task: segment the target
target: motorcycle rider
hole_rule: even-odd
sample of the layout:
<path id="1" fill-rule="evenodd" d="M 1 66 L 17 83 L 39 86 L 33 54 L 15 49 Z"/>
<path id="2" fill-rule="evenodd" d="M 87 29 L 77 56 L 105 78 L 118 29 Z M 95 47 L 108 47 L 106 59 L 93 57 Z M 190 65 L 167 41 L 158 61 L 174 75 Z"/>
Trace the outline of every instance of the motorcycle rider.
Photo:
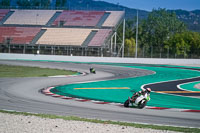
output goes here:
<path id="1" fill-rule="evenodd" d="M 146 94 L 150 96 L 151 89 L 149 88 L 145 88 L 147 89 L 144 89 L 138 92 L 134 93 L 132 97 L 131 96 L 131 101 L 134 102 L 137 98 L 138 97 L 142 95 L 146 95 L 144 94 L 148 93 Z"/>
<path id="2" fill-rule="evenodd" d="M 90 73 L 96 73 L 94 68 L 92 67 L 90 67 Z"/>

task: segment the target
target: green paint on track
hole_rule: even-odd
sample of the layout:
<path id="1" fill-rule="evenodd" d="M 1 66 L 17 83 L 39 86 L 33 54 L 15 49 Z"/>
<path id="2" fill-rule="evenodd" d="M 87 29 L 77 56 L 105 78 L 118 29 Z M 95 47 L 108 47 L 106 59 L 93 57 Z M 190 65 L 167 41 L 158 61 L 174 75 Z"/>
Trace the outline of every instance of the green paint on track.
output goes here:
<path id="1" fill-rule="evenodd" d="M 200 89 L 198 89 L 194 87 L 196 84 L 200 84 L 200 81 L 196 82 L 188 83 L 180 85 L 180 88 L 185 90 L 188 91 L 200 91 Z"/>
<path id="2" fill-rule="evenodd" d="M 125 66 L 125 64 L 103 63 L 101 64 L 103 64 L 119 66 L 124 67 L 128 67 L 142 69 L 150 70 L 155 72 L 155 74 L 140 77 L 121 79 L 104 81 L 85 83 L 74 84 L 59 86 L 51 90 L 51 92 L 57 94 L 67 96 L 83 98 L 88 99 L 99 100 L 101 101 L 123 103 L 128 97 L 132 95 L 134 91 L 138 91 L 140 90 L 142 85 L 147 84 L 167 81 L 183 79 L 190 78 L 198 77 L 200 76 L 200 72 L 192 70 L 181 69 L 176 68 L 172 68 L 158 67 L 153 67 L 157 65 L 151 66 L 147 66 L 131 65 Z M 200 99 L 196 98 L 186 97 L 167 94 L 164 94 L 152 92 L 151 95 L 151 99 L 148 103 L 147 105 L 150 106 L 162 107 L 171 108 L 192 109 L 196 110 L 200 110 Z M 81 89 L 77 90 L 73 88 L 96 88 L 98 87 L 102 88 L 111 87 L 127 87 L 131 88 L 130 90 L 120 89 L 112 90 L 114 89 L 99 89 L 101 90 L 94 89 L 96 90 L 88 89 Z M 97 63 L 100 64 L 102 63 Z"/>

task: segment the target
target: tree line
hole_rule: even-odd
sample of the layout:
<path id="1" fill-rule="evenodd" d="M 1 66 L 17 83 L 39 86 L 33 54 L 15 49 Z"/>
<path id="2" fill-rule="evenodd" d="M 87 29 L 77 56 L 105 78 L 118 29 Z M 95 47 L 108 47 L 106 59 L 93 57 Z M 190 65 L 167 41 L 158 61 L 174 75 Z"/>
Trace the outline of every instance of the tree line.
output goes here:
<path id="1" fill-rule="evenodd" d="M 51 1 L 49 0 L 17 0 L 16 3 L 19 7 L 24 8 L 29 8 L 34 7 L 34 8 L 38 7 L 43 8 L 49 8 L 51 3 Z M 68 0 L 56 0 L 54 6 L 57 7 L 64 7 L 67 1 Z M 0 2 L 0 6 L 5 7 L 10 7 L 11 3 L 11 0 L 3 0 Z"/>
<path id="2" fill-rule="evenodd" d="M 159 8 L 158 10 L 154 9 L 149 15 L 147 19 L 143 20 L 139 20 L 138 33 L 138 51 L 139 57 L 144 57 L 169 58 L 200 58 L 200 33 L 196 32 L 189 31 L 186 27 L 187 27 L 184 23 L 177 18 L 175 12 L 170 12 L 165 9 Z M 134 57 L 135 55 L 136 43 L 135 44 L 136 30 L 136 17 L 135 19 L 129 20 L 126 21 L 125 46 L 125 56 L 130 57 Z M 122 25 L 118 30 L 118 35 L 122 37 Z"/>

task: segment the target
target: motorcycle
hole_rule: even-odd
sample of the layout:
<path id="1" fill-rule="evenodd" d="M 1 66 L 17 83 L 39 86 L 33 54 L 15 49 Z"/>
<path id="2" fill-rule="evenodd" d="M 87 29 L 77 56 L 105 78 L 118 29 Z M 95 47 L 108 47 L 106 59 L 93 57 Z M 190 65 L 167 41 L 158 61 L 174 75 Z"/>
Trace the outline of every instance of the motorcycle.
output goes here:
<path id="1" fill-rule="evenodd" d="M 96 74 L 96 72 L 94 68 L 90 68 L 90 73 Z"/>
<path id="2" fill-rule="evenodd" d="M 134 101 L 133 99 L 129 97 L 124 103 L 124 107 L 133 107 L 137 108 L 142 109 L 146 106 L 147 102 L 150 100 L 150 96 L 146 93 L 143 95 L 138 96 Z"/>

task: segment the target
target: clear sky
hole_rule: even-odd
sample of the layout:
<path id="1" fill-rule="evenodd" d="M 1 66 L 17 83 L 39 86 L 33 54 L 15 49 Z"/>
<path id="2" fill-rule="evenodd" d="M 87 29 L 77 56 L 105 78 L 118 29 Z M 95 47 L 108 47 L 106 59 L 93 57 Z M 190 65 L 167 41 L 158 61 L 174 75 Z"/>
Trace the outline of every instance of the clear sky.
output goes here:
<path id="1" fill-rule="evenodd" d="M 191 10 L 200 9 L 200 0 L 95 0 L 98 1 L 105 1 L 107 2 L 117 4 L 118 2 L 120 6 L 121 5 L 131 8 L 133 8 L 140 9 L 150 11 L 154 8 L 157 9 L 160 7 L 160 8 L 173 9 L 181 9 L 191 11 Z"/>

